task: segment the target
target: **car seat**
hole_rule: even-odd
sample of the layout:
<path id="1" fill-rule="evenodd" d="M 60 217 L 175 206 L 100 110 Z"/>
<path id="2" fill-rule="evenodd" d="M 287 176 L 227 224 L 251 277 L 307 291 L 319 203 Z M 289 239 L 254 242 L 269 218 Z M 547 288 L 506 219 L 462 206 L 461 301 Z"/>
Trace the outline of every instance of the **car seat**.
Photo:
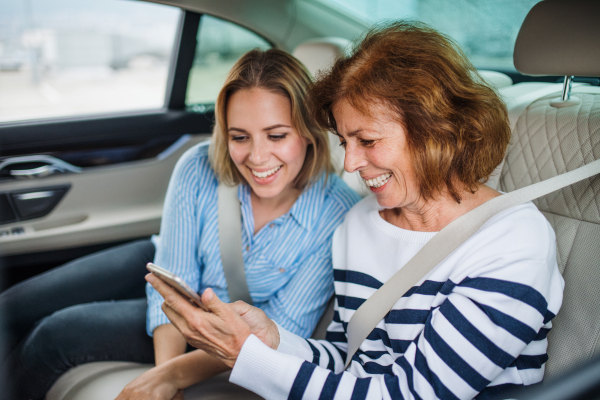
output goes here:
<path id="1" fill-rule="evenodd" d="M 515 127 L 500 178 L 500 189 L 509 192 L 572 170 L 600 158 L 600 88 L 584 85 L 573 88 L 569 99 L 572 75 L 600 77 L 600 49 L 597 44 L 600 37 L 600 2 L 589 0 L 545 0 L 533 7 L 523 23 L 515 45 L 514 59 L 515 67 L 525 75 L 565 75 L 564 89 L 535 100 L 518 116 L 514 116 Z M 564 300 L 561 310 L 553 321 L 553 327 L 548 336 L 549 345 L 545 376 L 551 377 L 591 358 L 600 349 L 600 177 L 596 176 L 536 200 L 535 204 L 553 226 L 557 239 L 557 260 L 565 281 Z M 504 94 L 509 105 L 520 102 L 516 93 L 526 93 L 541 89 L 539 84 L 519 84 L 500 92 Z"/>

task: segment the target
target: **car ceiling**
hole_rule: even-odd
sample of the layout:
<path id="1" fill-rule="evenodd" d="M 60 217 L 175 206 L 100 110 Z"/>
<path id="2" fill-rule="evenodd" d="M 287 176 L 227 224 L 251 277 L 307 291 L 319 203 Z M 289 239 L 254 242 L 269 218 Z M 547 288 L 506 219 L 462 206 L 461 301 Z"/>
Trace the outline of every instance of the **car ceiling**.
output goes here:
<path id="1" fill-rule="evenodd" d="M 351 40 L 359 35 L 366 29 L 368 25 L 343 11 L 325 6 L 317 0 L 302 1 L 298 0 L 153 0 L 142 0 L 162 4 L 169 5 L 196 12 L 209 14 L 241 25 L 255 32 L 269 40 L 277 47 L 291 51 L 299 44 L 309 39 L 320 37 L 339 37 Z"/>

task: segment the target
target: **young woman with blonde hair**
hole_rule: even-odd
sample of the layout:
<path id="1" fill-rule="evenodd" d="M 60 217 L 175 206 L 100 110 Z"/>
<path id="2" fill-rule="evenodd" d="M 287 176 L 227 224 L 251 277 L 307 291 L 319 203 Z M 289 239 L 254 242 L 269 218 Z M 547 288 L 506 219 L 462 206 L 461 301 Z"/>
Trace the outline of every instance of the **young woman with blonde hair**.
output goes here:
<path id="1" fill-rule="evenodd" d="M 21 383 L 17 392 L 28 398 L 41 398 L 55 380 L 70 367 L 85 362 L 108 360 L 155 362 L 157 366 L 130 383 L 118 398 L 182 398 L 182 389 L 227 369 L 226 365 L 201 350 L 186 353 L 186 341 L 161 311 L 162 297 L 148 285 L 147 298 L 139 298 L 146 262 L 152 261 L 178 275 L 199 292 L 210 286 L 223 300 L 230 301 L 220 255 L 217 210 L 217 184 L 237 185 L 242 217 L 242 249 L 246 278 L 253 303 L 285 328 L 303 337 L 310 337 L 333 292 L 333 272 L 331 264 L 331 243 L 333 232 L 349 209 L 358 201 L 358 196 L 332 173 L 326 132 L 311 119 L 304 101 L 311 79 L 303 65 L 291 55 L 279 50 L 253 50 L 242 57 L 231 70 L 215 105 L 216 122 L 210 147 L 205 142 L 188 150 L 176 164 L 166 196 L 160 234 L 150 242 L 138 242 L 92 258 L 72 273 L 81 278 L 82 271 L 93 271 L 110 259 L 109 268 L 131 271 L 120 283 L 119 294 L 108 293 L 111 285 L 107 281 L 101 298 L 81 300 L 73 296 L 30 323 L 31 328 L 39 319 L 45 318 L 25 336 L 11 357 L 19 367 L 15 372 L 18 382 L 38 382 L 34 385 Z M 54 272 L 55 281 L 64 281 L 60 268 Z M 60 339 L 65 326 L 69 327 L 68 339 Z M 36 289 L 26 282 L 28 294 L 32 296 Z M 48 342 L 47 331 L 54 331 L 53 340 Z M 95 278 L 107 280 L 97 270 Z M 144 326 L 152 338 L 144 335 Z M 54 288 L 46 284 L 48 293 Z"/>

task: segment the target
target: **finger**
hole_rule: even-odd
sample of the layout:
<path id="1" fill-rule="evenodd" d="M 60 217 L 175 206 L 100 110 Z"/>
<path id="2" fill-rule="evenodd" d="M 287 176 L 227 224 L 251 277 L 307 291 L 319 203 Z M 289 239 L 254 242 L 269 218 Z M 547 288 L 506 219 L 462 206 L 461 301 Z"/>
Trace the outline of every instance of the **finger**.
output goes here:
<path id="1" fill-rule="evenodd" d="M 198 308 L 194 306 L 184 297 L 160 279 L 150 273 L 146 275 L 145 279 L 159 292 L 164 299 L 166 304 L 172 309 L 182 316 L 190 316 L 194 314 L 194 310 L 198 310 Z"/>
<path id="2" fill-rule="evenodd" d="M 171 308 L 164 302 L 161 308 L 167 317 L 179 331 L 183 334 L 186 332 L 190 331 L 190 323 L 181 315 Z"/>
<path id="3" fill-rule="evenodd" d="M 254 307 L 243 301 L 239 300 L 234 303 L 231 304 L 231 306 L 234 310 L 234 311 L 240 315 L 243 315 L 250 311 Z"/>
<path id="4" fill-rule="evenodd" d="M 228 304 L 221 301 L 211 288 L 207 288 L 203 293 L 201 297 L 202 301 L 208 310 L 218 316 L 221 316 L 228 313 L 229 311 L 227 308 Z"/>
<path id="5" fill-rule="evenodd" d="M 183 390 L 179 390 L 173 398 L 173 400 L 185 400 L 184 395 L 184 394 Z"/>

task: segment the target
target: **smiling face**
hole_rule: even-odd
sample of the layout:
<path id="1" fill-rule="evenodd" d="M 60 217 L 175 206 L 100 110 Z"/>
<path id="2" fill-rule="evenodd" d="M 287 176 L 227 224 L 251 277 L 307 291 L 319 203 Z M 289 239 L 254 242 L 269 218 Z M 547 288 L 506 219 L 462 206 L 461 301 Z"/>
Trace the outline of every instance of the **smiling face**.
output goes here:
<path id="1" fill-rule="evenodd" d="M 351 106 L 347 101 L 343 99 L 333 106 L 333 112 L 341 142 L 345 149 L 344 169 L 350 173 L 357 171 L 370 189 L 376 196 L 379 205 L 384 208 L 394 208 L 410 206 L 419 206 L 422 202 L 411 161 L 405 130 L 402 125 L 391 118 L 391 112 L 382 106 L 372 108 L 369 116 L 364 115 Z"/>
<path id="2" fill-rule="evenodd" d="M 249 184 L 255 195 L 262 199 L 283 199 L 295 193 L 294 182 L 302 168 L 306 155 L 308 140 L 302 138 L 292 123 L 291 102 L 287 97 L 259 88 L 249 90 L 245 89 L 237 91 L 229 98 L 227 106 L 228 147 L 231 158 L 242 175 Z"/>

